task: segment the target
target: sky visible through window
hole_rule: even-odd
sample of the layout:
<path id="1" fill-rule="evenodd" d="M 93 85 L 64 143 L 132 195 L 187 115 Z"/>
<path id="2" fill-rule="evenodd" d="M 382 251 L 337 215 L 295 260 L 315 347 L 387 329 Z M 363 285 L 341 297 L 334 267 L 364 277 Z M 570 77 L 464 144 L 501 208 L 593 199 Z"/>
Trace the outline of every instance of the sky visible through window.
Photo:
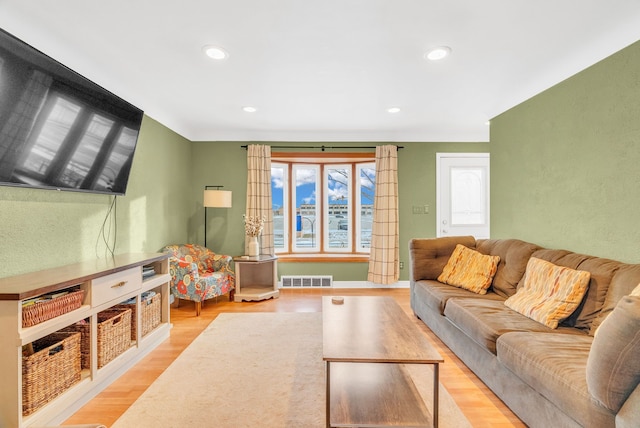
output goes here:
<path id="1" fill-rule="evenodd" d="M 303 204 L 316 204 L 315 184 L 312 182 L 305 182 L 305 180 L 316 179 L 308 175 L 301 177 L 299 173 L 296 191 L 296 206 Z M 282 207 L 284 195 L 283 188 L 284 183 L 283 178 L 283 169 L 279 168 L 273 168 L 271 181 L 272 191 L 272 206 L 275 211 Z M 330 181 L 328 184 L 328 192 L 331 197 L 332 203 L 347 204 L 347 187 L 342 184 L 338 181 Z M 373 183 L 375 183 L 375 169 L 369 168 L 364 172 L 360 178 L 362 187 L 373 189 Z M 368 205 L 373 204 L 373 192 L 362 191 L 360 195 L 361 205 Z"/>

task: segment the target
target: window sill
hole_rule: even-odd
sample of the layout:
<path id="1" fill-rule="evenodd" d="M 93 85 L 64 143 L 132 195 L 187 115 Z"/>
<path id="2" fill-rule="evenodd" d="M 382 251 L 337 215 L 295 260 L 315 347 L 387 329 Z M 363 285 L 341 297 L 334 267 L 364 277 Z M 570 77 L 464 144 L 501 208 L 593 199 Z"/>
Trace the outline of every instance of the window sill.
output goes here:
<path id="1" fill-rule="evenodd" d="M 369 254 L 346 254 L 324 253 L 296 254 L 292 254 L 276 254 L 279 262 L 328 262 L 335 263 L 333 262 L 346 263 L 361 263 L 369 261 Z"/>

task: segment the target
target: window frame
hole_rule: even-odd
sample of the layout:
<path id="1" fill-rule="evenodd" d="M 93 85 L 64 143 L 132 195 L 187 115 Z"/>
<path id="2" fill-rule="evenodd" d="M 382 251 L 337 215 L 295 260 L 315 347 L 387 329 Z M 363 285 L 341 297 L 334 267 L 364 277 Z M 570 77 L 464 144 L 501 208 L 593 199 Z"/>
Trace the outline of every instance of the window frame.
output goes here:
<path id="1" fill-rule="evenodd" d="M 289 252 L 289 222 L 289 198 L 286 197 L 289 186 L 289 170 L 288 165 L 275 161 L 271 161 L 271 169 L 276 168 L 282 168 L 283 172 L 281 180 L 282 180 L 282 184 L 283 200 L 280 209 L 282 213 L 283 231 L 283 250 L 277 251 L 275 239 L 276 234 L 275 223 L 274 219 L 274 252 L 280 253 L 284 251 Z M 273 175 L 271 181 L 273 184 Z M 272 203 L 272 210 L 273 208 L 273 201 Z"/>
<path id="2" fill-rule="evenodd" d="M 351 153 L 273 152 L 272 157 L 272 168 L 283 168 L 283 214 L 284 242 L 282 247 L 275 247 L 275 252 L 279 259 L 285 261 L 339 261 L 344 262 L 359 261 L 368 261 L 371 247 L 361 248 L 360 213 L 362 208 L 360 197 L 353 197 L 360 193 L 360 184 L 358 179 L 361 166 L 365 165 L 375 169 L 375 153 Z M 310 166 L 317 166 L 319 173 L 319 184 L 316 189 L 316 225 L 321 225 L 316 230 L 315 235 L 317 242 L 313 249 L 295 247 L 295 241 L 296 213 L 294 164 L 299 167 Z M 328 180 L 328 170 L 335 168 L 349 167 L 350 175 L 348 184 L 349 200 L 348 209 L 349 214 L 348 244 L 346 248 L 330 248 L 329 235 L 330 202 L 327 198 L 329 185 Z"/>
<path id="3" fill-rule="evenodd" d="M 362 169 L 367 166 L 371 163 L 367 162 L 365 163 L 358 163 L 355 169 L 354 180 L 357 184 L 356 191 L 362 192 L 362 186 L 361 181 Z M 355 216 L 361 218 L 363 209 L 362 198 L 357 198 L 355 210 L 356 208 Z M 356 248 L 361 248 L 363 244 L 362 241 L 362 233 L 357 233 L 356 235 L 355 244 Z M 372 186 L 374 187 L 373 192 L 371 204 L 371 221 L 373 221 L 373 207 L 375 192 L 375 181 Z M 373 169 L 375 173 L 375 158 L 373 164 Z M 371 241 L 369 241 L 369 253 L 370 249 Z"/>
<path id="4" fill-rule="evenodd" d="M 346 235 L 347 242 L 345 247 L 334 248 L 330 247 L 331 243 L 330 214 L 331 203 L 328 199 L 329 175 L 329 170 L 349 169 L 349 173 L 347 179 L 347 201 L 353 201 L 354 190 L 353 188 L 354 180 L 354 176 L 357 166 L 350 163 L 335 164 L 331 163 L 322 167 L 322 186 L 325 191 L 322 208 L 323 212 L 323 244 L 322 248 L 324 252 L 331 253 L 351 253 L 355 248 L 353 242 L 353 229 L 356 225 L 353 221 L 353 203 L 347 203 L 347 226 L 352 225 L 352 227 L 348 227 Z M 356 199 L 356 204 L 360 201 Z M 338 222 L 338 230 L 339 228 L 339 221 Z"/>
<path id="5" fill-rule="evenodd" d="M 323 198 L 324 190 L 322 176 L 322 169 L 320 165 L 305 163 L 291 163 L 291 182 L 289 194 L 292 195 L 288 198 L 290 201 L 290 218 L 296 218 L 297 225 L 297 207 L 295 202 L 298 198 L 297 189 L 297 172 L 305 170 L 313 170 L 315 177 L 315 194 L 314 198 L 316 202 L 313 212 L 313 220 L 310 220 L 311 216 L 308 216 L 301 212 L 301 231 L 304 232 L 305 228 L 305 219 L 312 223 L 310 224 L 311 236 L 311 247 L 299 245 L 300 241 L 298 236 L 292 237 L 293 229 L 289 228 L 289 236 L 291 236 L 290 247 L 292 253 L 315 253 L 320 252 L 323 247 L 320 230 L 321 222 L 323 221 L 321 209 L 322 205 L 317 203 Z"/>

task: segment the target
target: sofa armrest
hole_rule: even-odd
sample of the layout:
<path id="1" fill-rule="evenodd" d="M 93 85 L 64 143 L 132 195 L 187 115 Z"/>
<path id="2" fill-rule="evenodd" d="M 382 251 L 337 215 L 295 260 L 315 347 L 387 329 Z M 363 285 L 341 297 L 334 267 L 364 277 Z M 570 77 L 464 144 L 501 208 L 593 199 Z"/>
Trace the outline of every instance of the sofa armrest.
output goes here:
<path id="1" fill-rule="evenodd" d="M 640 426 L 640 385 L 639 383 L 631 393 L 617 414 L 615 420 L 615 424 L 616 428 L 632 428 Z"/>
<path id="2" fill-rule="evenodd" d="M 430 238 L 418 238 L 409 240 L 410 270 L 410 279 L 411 283 L 420 280 L 435 280 L 441 273 L 457 244 L 461 244 L 470 248 L 475 248 L 476 242 L 474 236 L 458 236 L 454 237 Z"/>

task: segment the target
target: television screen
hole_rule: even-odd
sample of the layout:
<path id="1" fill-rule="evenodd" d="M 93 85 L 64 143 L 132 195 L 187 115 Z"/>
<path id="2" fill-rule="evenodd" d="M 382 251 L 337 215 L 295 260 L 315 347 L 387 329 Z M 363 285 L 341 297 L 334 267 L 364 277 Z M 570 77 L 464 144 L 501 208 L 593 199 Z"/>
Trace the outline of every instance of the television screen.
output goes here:
<path id="1" fill-rule="evenodd" d="M 0 29 L 0 185 L 32 187 L 117 194 L 125 193 L 143 115 L 141 110 L 66 67 L 27 44 Z"/>

